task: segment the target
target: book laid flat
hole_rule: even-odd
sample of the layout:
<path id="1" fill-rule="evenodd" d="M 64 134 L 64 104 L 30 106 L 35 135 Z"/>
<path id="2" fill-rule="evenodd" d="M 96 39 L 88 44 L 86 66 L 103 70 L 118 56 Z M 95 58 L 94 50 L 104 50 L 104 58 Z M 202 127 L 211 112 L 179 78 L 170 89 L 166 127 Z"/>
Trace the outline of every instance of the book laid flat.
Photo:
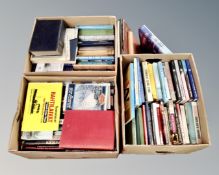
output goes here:
<path id="1" fill-rule="evenodd" d="M 35 26 L 33 33 L 29 50 L 32 54 L 36 56 L 51 55 L 61 55 L 64 44 L 64 33 L 66 25 L 64 21 L 62 20 L 37 20 Z"/>
<path id="2" fill-rule="evenodd" d="M 61 107 L 62 91 L 62 83 L 40 83 L 30 82 L 32 83 L 28 83 L 28 87 L 27 92 L 23 119 L 22 124 L 21 131 L 53 131 L 58 130 L 59 126 L 60 114 Z"/>
<path id="3" fill-rule="evenodd" d="M 89 150 L 114 150 L 115 138 L 115 127 L 114 112 L 112 111 L 91 111 L 69 110 L 65 112 L 65 118 L 63 126 L 62 135 L 60 141 L 59 147 L 62 148 Z"/>

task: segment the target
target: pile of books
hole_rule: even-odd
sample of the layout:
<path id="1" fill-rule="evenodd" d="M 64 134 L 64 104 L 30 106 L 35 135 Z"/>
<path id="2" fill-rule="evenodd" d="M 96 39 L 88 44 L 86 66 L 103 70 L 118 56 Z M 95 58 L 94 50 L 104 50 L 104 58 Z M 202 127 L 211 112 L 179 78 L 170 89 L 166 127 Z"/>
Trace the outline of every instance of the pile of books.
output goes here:
<path id="1" fill-rule="evenodd" d="M 115 150 L 115 129 L 114 106 L 114 88 L 113 83 L 78 83 L 66 82 L 54 83 L 30 82 L 28 85 L 24 114 L 21 127 L 20 150 L 27 150 L 63 151 L 68 150 Z"/>
<path id="2" fill-rule="evenodd" d="M 126 71 L 126 75 L 124 78 L 125 109 L 126 115 L 125 121 L 126 125 L 125 130 L 127 144 L 165 145 L 174 144 L 201 144 L 201 136 L 199 118 L 197 106 L 198 95 L 194 79 L 189 60 L 173 60 L 164 62 L 154 59 L 141 62 L 139 58 L 134 58 L 134 62 L 130 63 Z"/>
<path id="3" fill-rule="evenodd" d="M 113 25 L 91 25 L 87 26 L 83 25 L 85 26 L 78 26 L 78 39 L 79 37 L 78 47 L 77 64 L 114 64 L 115 59 L 114 56 L 114 42 L 115 38 L 114 29 Z"/>

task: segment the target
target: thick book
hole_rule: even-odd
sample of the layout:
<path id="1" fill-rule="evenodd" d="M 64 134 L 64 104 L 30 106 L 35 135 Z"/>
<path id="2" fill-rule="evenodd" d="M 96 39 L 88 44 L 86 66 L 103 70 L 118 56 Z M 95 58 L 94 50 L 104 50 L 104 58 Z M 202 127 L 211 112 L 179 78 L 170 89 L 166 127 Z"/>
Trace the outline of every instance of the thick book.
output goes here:
<path id="1" fill-rule="evenodd" d="M 88 150 L 114 150 L 115 142 L 115 122 L 114 111 L 97 111 L 73 110 L 69 110 L 65 112 L 65 119 L 63 125 L 62 133 L 59 146 L 61 148 L 77 149 Z"/>
<path id="2" fill-rule="evenodd" d="M 35 26 L 32 37 L 29 50 L 30 52 L 31 53 L 36 56 L 49 55 L 61 55 L 64 44 L 64 34 L 66 26 L 66 23 L 62 20 L 37 20 Z"/>
<path id="3" fill-rule="evenodd" d="M 61 83 L 44 83 L 30 82 L 28 84 L 24 113 L 22 124 L 21 131 L 54 131 L 59 129 L 59 124 L 61 107 L 62 93 L 62 88 L 63 84 Z"/>
<path id="4" fill-rule="evenodd" d="M 172 53 L 156 36 L 144 25 L 140 27 L 138 31 L 139 33 L 140 42 L 142 50 L 147 53 L 160 53 L 167 54 Z"/>

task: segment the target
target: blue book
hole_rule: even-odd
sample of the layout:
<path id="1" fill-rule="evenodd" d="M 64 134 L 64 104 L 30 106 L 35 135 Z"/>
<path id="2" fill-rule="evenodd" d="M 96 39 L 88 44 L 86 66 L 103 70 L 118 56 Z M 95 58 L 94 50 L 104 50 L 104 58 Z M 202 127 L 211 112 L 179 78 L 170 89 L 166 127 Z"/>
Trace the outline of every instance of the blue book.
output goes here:
<path id="1" fill-rule="evenodd" d="M 159 75 L 162 91 L 163 99 L 164 103 L 167 103 L 169 99 L 169 97 L 167 95 L 167 90 L 165 84 L 165 77 L 162 63 L 160 62 L 157 63 Z"/>
<path id="2" fill-rule="evenodd" d="M 158 64 L 157 63 L 153 63 L 154 76 L 155 80 L 157 93 L 158 97 L 158 100 L 162 100 L 163 98 L 162 93 L 160 80 L 158 70 Z"/>
<path id="3" fill-rule="evenodd" d="M 183 69 L 185 76 L 186 83 L 189 94 L 190 99 L 193 99 L 193 96 L 191 86 L 189 80 L 188 72 L 187 69 L 185 60 L 181 60 L 183 67 Z"/>
<path id="4" fill-rule="evenodd" d="M 142 71 L 140 62 L 139 58 L 135 58 L 137 59 L 137 63 L 138 75 L 138 87 L 139 89 L 138 93 L 139 91 L 139 95 L 140 105 L 141 105 L 145 102 L 145 98 L 144 91 L 143 82 Z"/>
<path id="5" fill-rule="evenodd" d="M 135 92 L 134 77 L 134 64 L 132 63 L 130 63 L 130 99 L 131 107 L 130 105 L 131 109 L 131 113 L 132 119 L 135 118 Z"/>
<path id="6" fill-rule="evenodd" d="M 153 135 L 152 120 L 151 115 L 150 111 L 151 111 L 147 101 L 145 103 L 146 111 L 145 109 L 146 114 L 146 118 L 147 122 L 146 121 L 147 127 L 148 139 L 148 143 L 149 145 L 153 145 L 154 144 L 153 139 Z"/>
<path id="7" fill-rule="evenodd" d="M 189 101 L 188 103 L 185 103 L 185 107 L 186 117 L 187 123 L 189 134 L 189 136 L 191 144 L 196 144 L 197 142 L 196 131 L 194 118 L 193 116 L 192 105 Z"/>
<path id="8" fill-rule="evenodd" d="M 80 25 L 79 24 L 78 29 L 113 29 L 113 25 Z"/>
<path id="9" fill-rule="evenodd" d="M 197 90 L 195 84 L 194 78 L 193 75 L 189 61 L 190 60 L 185 60 L 186 64 L 187 70 L 188 75 L 191 88 L 193 96 L 193 100 L 196 101 L 198 100 L 198 95 Z"/>

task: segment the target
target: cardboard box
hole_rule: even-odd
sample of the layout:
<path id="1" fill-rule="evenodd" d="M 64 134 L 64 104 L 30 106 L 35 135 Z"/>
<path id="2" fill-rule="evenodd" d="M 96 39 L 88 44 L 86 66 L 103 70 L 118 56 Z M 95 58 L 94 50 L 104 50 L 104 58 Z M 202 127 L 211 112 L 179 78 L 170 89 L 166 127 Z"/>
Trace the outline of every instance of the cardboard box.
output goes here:
<path id="1" fill-rule="evenodd" d="M 114 25 L 115 33 L 115 46 L 114 44 L 115 50 L 115 64 L 113 65 L 74 65 L 74 71 L 54 72 L 31 72 L 32 64 L 30 60 L 30 56 L 29 51 L 26 57 L 24 71 L 24 75 L 31 76 L 39 76 L 43 75 L 48 76 L 52 75 L 57 76 L 109 76 L 115 76 L 117 72 L 117 65 L 119 54 L 119 32 L 117 20 L 115 16 L 58 16 L 56 17 L 37 17 L 35 20 L 32 32 L 32 34 L 35 26 L 35 24 L 37 19 L 49 19 L 47 20 L 61 19 L 65 21 L 68 25 L 69 27 L 73 27 L 77 25 L 107 25 Z"/>
<path id="2" fill-rule="evenodd" d="M 9 152 L 28 158 L 45 158 L 43 159 L 50 158 L 60 158 L 64 159 L 69 158 L 114 158 L 118 156 L 119 152 L 119 125 L 120 127 L 119 118 L 118 95 L 117 83 L 116 82 L 116 77 L 71 77 L 41 76 L 24 76 L 21 82 L 20 93 L 18 100 L 17 110 L 16 114 L 15 114 L 10 137 L 9 148 Z M 23 116 L 27 88 L 28 82 L 65 82 L 63 81 L 82 82 L 89 82 L 93 81 L 98 82 L 113 82 L 115 85 L 114 107 L 115 113 L 115 139 L 116 137 L 115 144 L 115 150 L 113 151 L 78 151 L 76 150 L 71 152 L 39 151 L 20 151 L 19 148 L 19 144 L 18 140 L 19 140 L 21 124 Z"/>
<path id="3" fill-rule="evenodd" d="M 146 54 L 126 55 L 122 55 L 120 61 L 120 70 L 121 104 L 121 110 L 122 144 L 122 153 L 135 154 L 158 154 L 163 153 L 161 154 L 168 153 L 188 153 L 203 149 L 209 146 L 210 144 L 209 132 L 207 122 L 207 116 L 203 98 L 201 86 L 195 62 L 192 54 L 188 53 L 184 53 L 186 54 Z M 197 102 L 198 104 L 198 110 L 200 119 L 200 123 L 203 143 L 202 144 L 192 145 L 166 145 L 162 146 L 152 145 L 132 145 L 126 144 L 125 137 L 125 117 L 124 94 L 124 84 L 123 86 L 124 78 L 124 72 L 131 61 L 132 63 L 133 61 L 135 57 L 141 58 L 139 60 L 144 61 L 150 59 L 159 59 L 163 61 L 167 61 L 177 59 L 177 60 L 184 59 L 189 59 L 193 73 L 194 78 L 198 93 L 199 98 Z"/>

